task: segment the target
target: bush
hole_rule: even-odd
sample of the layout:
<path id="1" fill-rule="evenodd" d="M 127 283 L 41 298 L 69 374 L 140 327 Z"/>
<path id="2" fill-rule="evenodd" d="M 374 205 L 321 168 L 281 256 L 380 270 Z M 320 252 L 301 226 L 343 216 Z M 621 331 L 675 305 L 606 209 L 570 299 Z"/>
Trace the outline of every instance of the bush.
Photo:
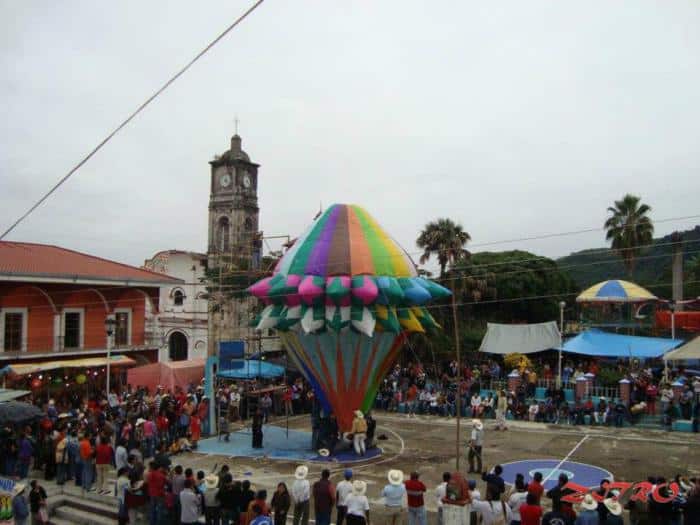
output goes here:
<path id="1" fill-rule="evenodd" d="M 508 373 L 515 369 L 519 369 L 522 367 L 528 368 L 532 368 L 532 363 L 526 355 L 519 353 L 511 353 L 505 355 L 504 360 L 505 368 L 505 372 Z"/>
<path id="2" fill-rule="evenodd" d="M 605 386 L 611 386 L 615 387 L 618 386 L 619 381 L 623 378 L 623 374 L 615 368 L 609 368 L 601 368 L 596 378 L 596 380 L 600 385 Z"/>

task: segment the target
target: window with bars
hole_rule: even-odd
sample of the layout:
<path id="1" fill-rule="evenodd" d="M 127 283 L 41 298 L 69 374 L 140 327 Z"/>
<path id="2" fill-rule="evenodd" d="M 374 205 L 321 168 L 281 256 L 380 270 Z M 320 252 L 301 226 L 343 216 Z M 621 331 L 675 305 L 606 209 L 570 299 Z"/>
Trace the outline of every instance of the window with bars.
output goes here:
<path id="1" fill-rule="evenodd" d="M 81 312 L 66 312 L 64 315 L 64 348 L 79 348 L 81 339 Z"/>
<path id="2" fill-rule="evenodd" d="M 23 313 L 8 313 L 10 312 L 4 314 L 4 351 L 22 351 L 23 325 Z"/>
<path id="3" fill-rule="evenodd" d="M 115 315 L 115 346 L 125 346 L 129 344 L 129 312 L 117 312 Z"/>

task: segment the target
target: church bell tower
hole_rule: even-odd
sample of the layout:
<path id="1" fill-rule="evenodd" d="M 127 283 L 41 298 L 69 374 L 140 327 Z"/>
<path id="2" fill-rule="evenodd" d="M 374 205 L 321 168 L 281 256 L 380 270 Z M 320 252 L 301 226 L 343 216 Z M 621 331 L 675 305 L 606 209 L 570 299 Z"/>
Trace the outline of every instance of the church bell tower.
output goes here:
<path id="1" fill-rule="evenodd" d="M 259 232 L 259 210 L 257 197 L 259 164 L 252 162 L 242 147 L 242 138 L 237 133 L 231 138 L 230 149 L 209 162 L 211 170 L 209 209 L 207 258 L 210 271 L 212 289 L 216 290 L 218 281 L 237 273 L 259 269 L 262 244 Z M 215 292 L 216 299 L 210 304 L 209 325 L 209 355 L 215 355 L 218 341 L 223 341 L 244 339 L 252 334 L 249 324 L 253 305 L 250 298 L 228 298 L 224 300 Z"/>

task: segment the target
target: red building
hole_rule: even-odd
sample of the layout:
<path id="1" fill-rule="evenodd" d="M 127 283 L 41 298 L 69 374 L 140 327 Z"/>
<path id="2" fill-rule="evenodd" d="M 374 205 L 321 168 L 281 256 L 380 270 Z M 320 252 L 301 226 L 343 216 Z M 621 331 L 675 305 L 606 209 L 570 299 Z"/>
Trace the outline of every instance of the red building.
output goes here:
<path id="1" fill-rule="evenodd" d="M 127 355 L 139 361 L 157 361 L 160 334 L 156 325 L 161 285 L 170 287 L 183 281 L 165 275 L 55 246 L 20 242 L 0 242 L 0 367 L 10 364 L 105 356 L 107 351 L 108 339 L 105 320 L 109 317 L 115 320 L 111 353 Z"/>

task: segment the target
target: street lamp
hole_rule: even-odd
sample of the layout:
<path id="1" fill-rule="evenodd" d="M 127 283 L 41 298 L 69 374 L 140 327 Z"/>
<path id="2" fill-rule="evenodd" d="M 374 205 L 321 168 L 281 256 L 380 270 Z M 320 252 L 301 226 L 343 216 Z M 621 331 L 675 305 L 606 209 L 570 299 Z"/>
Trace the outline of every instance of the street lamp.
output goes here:
<path id="1" fill-rule="evenodd" d="M 559 302 L 560 316 L 560 337 L 558 365 L 558 388 L 561 388 L 562 366 L 563 337 L 564 327 L 564 310 L 567 304 L 563 301 Z"/>
<path id="2" fill-rule="evenodd" d="M 114 315 L 108 315 L 105 319 L 104 324 L 107 337 L 107 354 L 106 377 L 106 393 L 107 399 L 109 399 L 110 389 L 111 370 L 110 367 L 111 359 L 112 337 L 114 333 L 116 324 L 117 324 Z"/>

